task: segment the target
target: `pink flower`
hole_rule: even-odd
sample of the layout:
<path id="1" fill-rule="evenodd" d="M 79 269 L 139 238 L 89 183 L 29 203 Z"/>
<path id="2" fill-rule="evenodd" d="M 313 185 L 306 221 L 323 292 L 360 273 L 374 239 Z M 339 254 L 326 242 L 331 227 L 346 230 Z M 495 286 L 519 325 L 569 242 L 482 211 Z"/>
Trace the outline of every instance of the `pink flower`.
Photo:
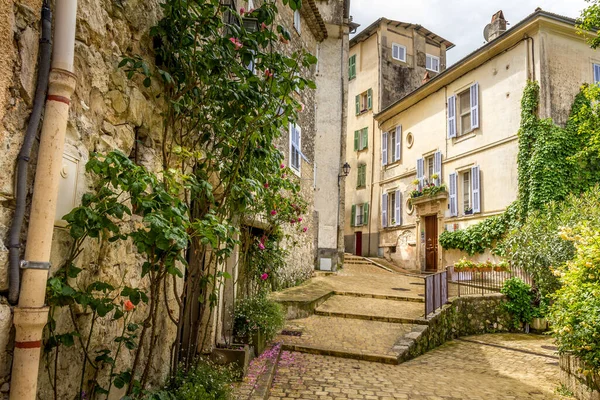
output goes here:
<path id="1" fill-rule="evenodd" d="M 304 103 L 301 102 L 300 105 L 300 112 L 303 112 L 305 110 L 305 106 Z"/>
<path id="2" fill-rule="evenodd" d="M 130 300 L 126 300 L 124 303 L 124 307 L 126 312 L 132 311 L 135 307 L 135 306 Z"/>
<path id="3" fill-rule="evenodd" d="M 228 39 L 231 41 L 235 48 L 235 50 L 240 50 L 243 46 L 243 44 L 236 38 L 232 37 Z"/>
<path id="4" fill-rule="evenodd" d="M 297 221 L 293 219 L 289 222 L 292 224 L 295 224 L 296 222 Z"/>
<path id="5" fill-rule="evenodd" d="M 266 78 L 272 78 L 274 76 L 273 72 L 268 69 L 266 69 L 264 73 Z"/>
<path id="6" fill-rule="evenodd" d="M 286 174 L 284 174 L 283 173 L 282 178 L 286 178 Z"/>
<path id="7" fill-rule="evenodd" d="M 267 29 L 267 25 L 263 22 L 261 24 L 260 30 L 261 28 L 261 31 L 263 31 Z"/>
<path id="8" fill-rule="evenodd" d="M 268 279 L 268 275 L 267 273 L 263 273 L 260 278 L 260 279 L 264 281 Z"/>
<path id="9" fill-rule="evenodd" d="M 265 250 L 265 247 L 263 243 L 259 243 L 258 246 L 260 250 Z"/>
<path id="10" fill-rule="evenodd" d="M 283 165 L 282 163 L 280 166 L 281 169 L 284 169 L 285 167 L 284 163 Z"/>
<path id="11" fill-rule="evenodd" d="M 269 188 L 269 184 L 267 183 L 265 183 L 264 186 L 264 188 Z"/>
<path id="12" fill-rule="evenodd" d="M 244 14 L 245 12 L 245 8 L 241 7 L 243 8 L 240 8 L 240 14 Z"/>
<path id="13" fill-rule="evenodd" d="M 299 222 L 302 222 L 303 219 L 300 217 L 296 220 Z"/>
<path id="14" fill-rule="evenodd" d="M 273 210 L 269 213 L 273 216 L 275 216 L 277 213 L 277 211 L 275 210 Z"/>
<path id="15" fill-rule="evenodd" d="M 307 227 L 303 227 L 302 232 L 306 232 L 308 228 Z"/>

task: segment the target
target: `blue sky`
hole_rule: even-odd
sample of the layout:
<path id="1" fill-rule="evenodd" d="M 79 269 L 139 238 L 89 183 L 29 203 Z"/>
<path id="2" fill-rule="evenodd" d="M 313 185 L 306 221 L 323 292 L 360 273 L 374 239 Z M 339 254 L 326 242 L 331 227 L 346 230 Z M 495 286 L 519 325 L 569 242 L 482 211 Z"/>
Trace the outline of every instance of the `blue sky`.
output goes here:
<path id="1" fill-rule="evenodd" d="M 449 66 L 482 45 L 484 41 L 482 32 L 486 24 L 490 22 L 492 15 L 499 10 L 503 10 L 505 17 L 510 24 L 509 28 L 528 16 L 538 7 L 548 11 L 574 18 L 578 17 L 582 9 L 586 7 L 586 0 L 505 0 L 501 1 L 461 0 L 351 0 L 351 14 L 355 22 L 361 24 L 359 31 L 363 29 L 380 17 L 418 24 L 454 43 L 456 47 L 447 52 Z"/>

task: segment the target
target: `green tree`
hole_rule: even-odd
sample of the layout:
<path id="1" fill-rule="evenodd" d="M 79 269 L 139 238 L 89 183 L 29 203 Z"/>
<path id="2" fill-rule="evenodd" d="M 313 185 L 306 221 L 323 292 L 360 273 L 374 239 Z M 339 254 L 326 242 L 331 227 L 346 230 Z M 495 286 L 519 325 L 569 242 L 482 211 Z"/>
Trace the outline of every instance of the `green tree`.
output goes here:
<path id="1" fill-rule="evenodd" d="M 579 33 L 583 35 L 589 35 L 588 31 L 597 34 L 600 26 L 600 0 L 586 0 L 590 5 L 583 10 L 578 22 Z M 591 47 L 595 49 L 600 46 L 600 36 L 592 36 L 590 35 L 587 40 Z"/>

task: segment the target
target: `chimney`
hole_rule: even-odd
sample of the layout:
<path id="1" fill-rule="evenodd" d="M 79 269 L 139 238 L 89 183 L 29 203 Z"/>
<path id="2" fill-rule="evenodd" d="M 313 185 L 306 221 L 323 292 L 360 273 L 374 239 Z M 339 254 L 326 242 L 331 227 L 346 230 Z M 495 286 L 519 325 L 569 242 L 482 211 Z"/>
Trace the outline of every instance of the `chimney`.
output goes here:
<path id="1" fill-rule="evenodd" d="M 507 22 L 504 17 L 502 9 L 492 16 L 489 30 L 489 34 L 487 40 L 492 41 L 493 40 L 502 34 L 507 30 Z"/>

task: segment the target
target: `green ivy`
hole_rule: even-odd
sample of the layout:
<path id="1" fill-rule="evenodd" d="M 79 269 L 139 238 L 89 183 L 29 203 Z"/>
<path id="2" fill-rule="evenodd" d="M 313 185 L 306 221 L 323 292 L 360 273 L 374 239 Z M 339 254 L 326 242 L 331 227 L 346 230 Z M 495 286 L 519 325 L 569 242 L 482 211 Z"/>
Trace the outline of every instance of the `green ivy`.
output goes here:
<path id="1" fill-rule="evenodd" d="M 505 281 L 501 291 L 502 294 L 506 295 L 508 301 L 503 304 L 504 309 L 510 313 L 513 317 L 513 328 L 520 329 L 522 324 L 531 322 L 534 316 L 534 310 L 533 303 L 534 295 L 531 287 L 519 278 L 515 277 Z"/>

